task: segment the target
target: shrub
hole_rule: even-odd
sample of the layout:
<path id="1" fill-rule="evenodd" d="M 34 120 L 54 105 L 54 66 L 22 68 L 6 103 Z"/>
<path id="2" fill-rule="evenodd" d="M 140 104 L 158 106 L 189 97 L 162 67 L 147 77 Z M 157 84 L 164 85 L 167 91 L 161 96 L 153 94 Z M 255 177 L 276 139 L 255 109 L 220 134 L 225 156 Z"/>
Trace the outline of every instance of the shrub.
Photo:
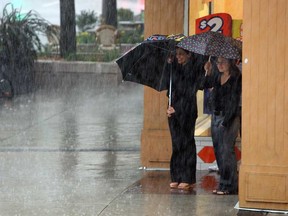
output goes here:
<path id="1" fill-rule="evenodd" d="M 77 44 L 83 44 L 96 43 L 96 38 L 95 34 L 93 34 L 86 32 L 80 32 L 77 36 Z"/>
<path id="2" fill-rule="evenodd" d="M 46 21 L 34 12 L 30 11 L 26 14 L 21 14 L 19 10 L 15 9 L 11 4 L 7 4 L 3 10 L 3 15 L 0 19 L 0 60 L 5 69 L 5 75 L 11 80 L 16 95 L 17 94 L 32 92 L 34 85 L 34 75 L 33 71 L 34 65 L 34 61 L 37 57 L 37 51 L 41 51 L 42 45 L 38 36 L 39 32 L 44 33 L 48 25 Z"/>

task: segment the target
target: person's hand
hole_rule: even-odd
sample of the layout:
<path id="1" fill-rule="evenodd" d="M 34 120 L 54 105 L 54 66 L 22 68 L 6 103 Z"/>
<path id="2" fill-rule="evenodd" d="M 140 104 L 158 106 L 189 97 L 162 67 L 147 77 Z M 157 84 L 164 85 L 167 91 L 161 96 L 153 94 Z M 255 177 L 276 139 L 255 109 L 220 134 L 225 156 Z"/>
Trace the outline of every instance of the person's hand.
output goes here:
<path id="1" fill-rule="evenodd" d="M 167 63 L 170 64 L 174 61 L 174 55 L 171 53 L 170 53 L 167 59 Z"/>
<path id="2" fill-rule="evenodd" d="M 171 117 L 174 112 L 175 114 L 175 109 L 171 106 L 169 106 L 167 110 L 167 116 L 170 117 Z"/>
<path id="3" fill-rule="evenodd" d="M 173 57 L 168 57 L 167 59 L 167 63 L 170 64 L 173 62 Z"/>
<path id="4" fill-rule="evenodd" d="M 205 76 L 210 76 L 211 75 L 212 67 L 212 63 L 209 61 L 205 63 L 204 68 L 205 72 Z"/>

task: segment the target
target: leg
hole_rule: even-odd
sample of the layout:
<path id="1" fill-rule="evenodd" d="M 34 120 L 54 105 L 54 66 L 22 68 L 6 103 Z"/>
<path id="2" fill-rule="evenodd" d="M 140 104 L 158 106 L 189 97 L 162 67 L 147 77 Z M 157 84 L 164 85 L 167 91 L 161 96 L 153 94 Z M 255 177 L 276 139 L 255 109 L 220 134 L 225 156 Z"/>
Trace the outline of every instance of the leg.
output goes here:
<path id="1" fill-rule="evenodd" d="M 219 151 L 219 145 L 221 145 L 222 141 L 222 136 L 219 126 L 222 121 L 223 121 L 224 117 L 222 116 L 217 116 L 213 114 L 212 116 L 211 123 L 211 127 L 212 139 L 215 156 L 217 165 L 219 170 L 220 170 L 221 166 L 221 154 Z"/>
<path id="2" fill-rule="evenodd" d="M 191 118 L 186 118 L 186 121 L 183 121 L 182 129 L 181 131 L 182 133 L 181 138 L 182 136 L 181 155 L 182 159 L 181 160 L 181 174 L 182 183 L 194 184 L 196 181 L 196 164 L 197 162 L 196 147 L 194 135 L 195 127 L 196 117 L 193 118 L 189 117 Z"/>
<path id="3" fill-rule="evenodd" d="M 180 151 L 180 146 L 181 142 L 179 139 L 179 123 L 177 119 L 173 116 L 169 118 L 168 119 L 169 127 L 171 136 L 172 144 L 172 153 L 170 161 L 170 170 L 171 182 L 174 183 L 179 183 L 180 181 L 179 169 L 180 165 L 179 166 Z"/>
<path id="4" fill-rule="evenodd" d="M 221 151 L 223 164 L 220 173 L 220 182 L 223 186 L 226 191 L 231 192 L 233 193 L 238 191 L 238 180 L 237 165 L 237 161 L 235 153 L 235 143 L 238 133 L 240 125 L 240 121 L 239 117 L 235 118 L 235 119 L 230 127 L 223 130 L 223 145 L 221 145 L 220 149 Z"/>

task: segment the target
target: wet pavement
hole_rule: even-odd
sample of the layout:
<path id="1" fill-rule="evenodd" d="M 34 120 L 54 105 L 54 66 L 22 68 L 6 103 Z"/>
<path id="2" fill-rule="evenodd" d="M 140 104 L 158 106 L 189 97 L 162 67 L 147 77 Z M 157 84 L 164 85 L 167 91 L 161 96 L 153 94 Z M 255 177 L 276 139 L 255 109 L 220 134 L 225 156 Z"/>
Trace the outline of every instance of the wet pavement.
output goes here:
<path id="1" fill-rule="evenodd" d="M 1 120 L 0 131 L 0 216 L 18 215 L 25 216 L 65 215 L 69 216 L 88 215 L 98 215 L 103 216 L 114 215 L 133 216 L 144 215 L 151 216 L 155 215 L 204 216 L 262 215 L 262 213 L 239 211 L 233 207 L 238 201 L 238 195 L 218 196 L 214 195 L 210 192 L 216 187 L 219 177 L 216 173 L 210 173 L 206 171 L 197 171 L 197 184 L 191 192 L 171 191 L 169 187 L 169 170 L 149 171 L 140 169 L 140 138 L 143 121 L 143 86 L 131 83 L 125 83 L 113 88 L 99 88 L 87 89 L 71 88 L 64 91 L 47 90 L 15 98 L 11 106 L 3 107 L 0 111 Z"/>

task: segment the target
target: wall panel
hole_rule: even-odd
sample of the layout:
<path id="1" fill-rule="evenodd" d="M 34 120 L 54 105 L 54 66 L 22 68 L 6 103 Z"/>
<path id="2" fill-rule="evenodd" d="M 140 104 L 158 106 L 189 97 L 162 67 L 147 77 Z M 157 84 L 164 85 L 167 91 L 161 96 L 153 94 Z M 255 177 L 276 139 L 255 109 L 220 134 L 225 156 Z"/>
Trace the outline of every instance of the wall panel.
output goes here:
<path id="1" fill-rule="evenodd" d="M 257 119 L 258 123 L 257 123 L 259 130 L 258 142 L 263 144 L 264 146 L 267 145 L 267 139 L 265 135 L 267 130 L 267 108 L 266 106 L 268 98 L 267 96 L 268 92 L 268 75 L 269 71 L 268 69 L 269 61 L 267 52 L 260 52 L 259 55 L 259 73 L 261 73 L 261 76 L 259 76 L 259 88 L 258 93 L 259 91 L 258 102 L 258 107 L 257 114 L 258 112 L 259 116 Z M 269 4 L 269 0 L 262 0 L 259 10 L 258 9 L 259 15 L 259 47 L 261 47 L 266 50 L 268 49 L 268 45 L 267 41 L 268 39 L 269 33 L 267 30 L 267 23 L 269 22 L 269 18 L 266 13 L 265 9 L 268 8 Z"/>
<path id="2" fill-rule="evenodd" d="M 283 116 L 284 122 L 284 135 L 283 140 L 284 138 L 283 146 L 284 152 L 287 151 L 288 147 L 288 141 L 287 143 L 288 137 L 288 116 L 287 112 L 288 108 L 288 75 L 286 72 L 284 75 L 284 83 L 285 87 L 283 91 L 284 91 L 284 105 L 285 115 Z M 288 17 L 288 2 L 286 2 L 286 7 L 285 5 L 286 10 L 285 19 L 286 21 L 284 25 L 285 26 L 283 32 L 285 32 L 285 35 L 288 35 L 288 21 L 287 23 Z M 287 45 L 285 47 L 285 51 L 284 55 L 285 55 L 283 64 L 284 66 L 284 70 L 288 70 L 288 48 L 286 47 Z M 284 161 L 281 162 L 284 163 Z"/>
<path id="3" fill-rule="evenodd" d="M 288 1 L 284 0 L 244 0 L 243 35 L 243 81 L 242 126 L 243 130 L 242 137 L 242 160 L 240 168 L 239 195 L 239 203 L 240 207 L 267 209 L 284 210 L 288 210 L 288 158 L 286 154 L 287 150 L 287 110 L 288 66 L 287 62 L 288 54 L 288 44 L 287 40 L 288 26 Z"/>
<path id="4" fill-rule="evenodd" d="M 141 161 L 143 166 L 150 167 L 169 167 L 171 148 L 171 143 L 170 132 L 169 134 L 166 112 L 168 100 L 166 94 L 166 90 L 160 93 L 155 90 L 148 87 L 144 87 L 144 124 L 141 141 Z M 166 0 L 145 0 L 145 26 L 144 37 L 146 38 L 153 34 L 167 34 L 183 33 L 184 25 L 184 0 L 169 0 L 169 5 Z"/>

